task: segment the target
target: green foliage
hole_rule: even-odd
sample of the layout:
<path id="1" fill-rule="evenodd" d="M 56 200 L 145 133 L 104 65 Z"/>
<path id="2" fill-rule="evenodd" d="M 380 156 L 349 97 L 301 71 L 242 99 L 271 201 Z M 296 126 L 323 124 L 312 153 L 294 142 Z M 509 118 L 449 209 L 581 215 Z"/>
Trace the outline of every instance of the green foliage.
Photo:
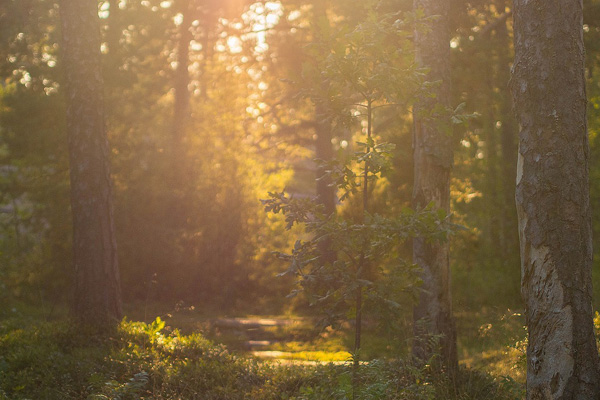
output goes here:
<path id="1" fill-rule="evenodd" d="M 128 400 L 185 398 L 190 399 L 246 399 L 250 400 L 303 399 L 345 399 L 351 392 L 351 369 L 349 365 L 291 366 L 278 365 L 240 358 L 219 345 L 214 345 L 199 334 L 183 335 L 166 327 L 160 329 L 162 323 L 158 318 L 151 324 L 124 321 L 116 332 L 108 336 L 99 336 L 75 330 L 65 322 L 40 323 L 18 319 L 5 319 L 0 326 L 0 399 L 61 399 L 117 399 Z M 494 400 L 517 399 L 511 393 L 511 383 L 468 370 L 461 371 L 455 384 L 427 369 L 419 370 L 401 362 L 372 361 L 363 365 L 362 383 L 357 399 L 461 399 Z"/>
<path id="2" fill-rule="evenodd" d="M 179 2 L 146 1 L 101 2 L 104 76 L 116 205 L 115 212 L 124 297 L 128 300 L 187 300 L 222 312 L 226 306 L 252 308 L 260 312 L 280 310 L 295 274 L 314 304 L 330 310 L 330 321 L 353 319 L 355 288 L 364 290 L 367 315 L 386 317 L 365 321 L 371 335 L 361 354 L 367 360 L 405 347 L 408 333 L 373 334 L 376 328 L 409 330 L 407 306 L 418 285 L 413 265 L 403 261 L 411 251 L 399 242 L 421 232 L 443 241 L 450 226 L 435 210 L 409 211 L 412 178 L 410 105 L 440 83 L 423 81 L 425 70 L 414 70 L 413 28 L 423 22 L 421 12 L 410 13 L 411 0 L 328 1 L 283 0 L 279 10 L 269 12 L 265 3 L 253 4 L 244 16 L 220 9 L 225 2 L 206 2 L 199 11 L 200 20 L 191 26 L 190 81 L 191 110 L 183 153 L 174 155 L 188 163 L 180 190 L 171 190 L 174 177 L 171 132 Z M 64 130 L 57 1 L 7 1 L 0 4 L 0 97 L 0 314 L 12 316 L 12 305 L 24 300 L 52 316 L 53 302 L 68 299 L 72 281 L 67 146 Z M 484 306 L 521 308 L 514 187 L 518 128 L 512 120 L 510 98 L 506 86 L 511 55 L 511 23 L 500 19 L 509 2 L 457 2 L 451 10 L 453 102 L 458 108 L 433 107 L 422 116 L 435 120 L 458 141 L 452 182 L 453 222 L 470 227 L 453 235 L 452 250 L 455 311 L 480 310 Z M 137 398 L 185 396 L 204 398 L 342 398 L 349 394 L 351 380 L 347 367 L 324 367 L 317 371 L 259 366 L 231 355 L 204 362 L 198 357 L 214 347 L 199 337 L 179 336 L 158 319 L 150 324 L 127 323 L 111 340 L 95 337 L 90 341 L 60 324 L 26 325 L 4 320 L 0 329 L 0 398 Z M 365 368 L 362 397 L 377 397 L 388 390 L 403 398 L 485 398 L 499 387 L 510 389 L 510 383 L 470 373 L 458 389 L 429 376 L 427 372 L 383 364 Z M 311 154 L 315 122 L 334 122 L 334 147 L 341 159 L 322 164 L 343 202 L 336 217 L 325 218 L 311 200 L 281 194 L 282 188 L 315 186 L 290 166 Z M 585 30 L 589 108 L 591 201 L 594 232 L 600 232 L 600 144 L 599 1 L 585 0 Z M 517 343 L 507 356 L 522 361 L 523 331 L 516 337 L 495 324 L 488 334 L 459 344 L 481 354 L 480 364 L 488 363 L 487 349 Z M 259 50 L 255 21 L 277 16 L 277 26 L 264 28 L 268 49 Z M 332 246 L 339 257 L 335 263 L 320 263 L 319 245 Z M 368 164 L 369 211 L 362 211 L 363 165 Z M 275 251 L 290 264 L 285 280 L 272 278 L 281 268 L 269 251 Z M 258 199 L 267 191 L 275 193 L 265 205 L 285 217 L 263 214 Z M 374 137 L 364 139 L 370 104 Z M 474 327 L 474 331 L 489 323 L 467 315 Z M 241 52 L 228 48 L 228 40 L 240 39 Z M 596 294 L 600 293 L 600 269 L 594 268 Z M 164 343 L 179 343 L 179 351 L 165 350 Z M 194 386 L 197 376 L 207 376 L 204 387 Z M 359 271 L 357 262 L 364 247 L 365 266 Z M 453 127 L 468 122 L 466 135 Z M 325 112 L 315 116 L 315 103 Z"/>
<path id="3" fill-rule="evenodd" d="M 457 1 L 448 14 L 452 32 L 450 61 L 452 89 L 451 103 L 465 103 L 461 114 L 479 113 L 479 117 L 468 121 L 468 126 L 461 132 L 454 131 L 455 147 L 451 186 L 452 211 L 456 222 L 469 228 L 453 237 L 452 245 L 453 299 L 458 309 L 478 310 L 482 307 L 502 304 L 502 308 L 519 308 L 523 306 L 519 291 L 520 270 L 517 216 L 514 199 L 519 127 L 513 117 L 511 96 L 508 86 L 513 55 L 512 40 L 512 18 L 506 18 L 510 1 L 480 2 Z"/>
<path id="4" fill-rule="evenodd" d="M 62 100 L 55 94 L 48 94 L 41 88 L 34 86 L 26 87 L 16 83 L 11 83 L 0 89 L 0 145 L 3 149 L 0 153 L 0 186 L 1 190 L 0 203 L 2 210 L 0 217 L 0 281 L 4 286 L 3 294 L 9 298 L 35 302 L 41 305 L 51 300 L 64 299 L 64 286 L 70 282 L 69 269 L 64 267 L 70 265 L 70 225 L 67 159 L 63 117 L 64 107 Z"/>
<path id="5" fill-rule="evenodd" d="M 366 9 L 360 20 L 343 24 L 327 30 L 321 29 L 315 42 L 307 45 L 305 49 L 309 58 L 303 65 L 301 77 L 298 83 L 302 89 L 299 92 L 301 96 L 308 97 L 317 104 L 321 104 L 329 112 L 325 118 L 336 120 L 345 125 L 351 125 L 358 115 L 365 119 L 371 107 L 398 106 L 406 107 L 423 88 L 421 87 L 422 73 L 414 68 L 410 24 L 410 15 L 405 16 L 400 12 L 383 12 L 374 1 L 363 4 Z"/>
<path id="6" fill-rule="evenodd" d="M 190 95 L 193 112 L 185 128 L 184 151 L 173 155 L 172 115 L 173 107 L 174 52 L 179 28 L 175 21 L 180 8 L 159 1 L 101 2 L 103 45 L 102 57 L 105 87 L 107 129 L 110 143 L 115 202 L 115 220 L 124 300 L 157 300 L 201 302 L 223 309 L 252 303 L 280 308 L 280 302 L 266 300 L 257 291 L 280 294 L 289 291 L 289 282 L 272 279 L 275 264 L 258 242 L 261 238 L 285 247 L 290 242 L 280 221 L 266 219 L 259 202 L 260 192 L 284 187 L 292 176 L 278 152 L 275 157 L 263 148 L 266 126 L 248 128 L 249 111 L 259 99 L 261 77 L 245 73 L 255 61 L 256 53 L 237 54 L 229 49 L 211 50 L 222 45 L 219 35 L 230 28 L 215 16 L 223 7 L 216 3 L 202 6 L 202 16 L 210 21 L 192 26 L 194 41 L 204 45 L 190 53 L 190 86 L 203 88 Z M 43 306 L 52 301 L 67 301 L 72 282 L 69 199 L 69 171 L 64 123 L 63 85 L 58 52 L 60 34 L 58 4 L 54 1 L 8 2 L 0 6 L 1 44 L 6 56 L 0 64 L 0 161 L 2 168 L 0 206 L 0 284 L 3 300 L 28 301 Z M 244 73 L 228 70 L 231 65 L 244 65 Z"/>
<path id="7" fill-rule="evenodd" d="M 398 319 L 408 303 L 406 297 L 416 299 L 418 292 L 418 267 L 404 261 L 400 250 L 407 238 L 424 237 L 430 240 L 445 240 L 450 228 L 445 211 L 428 206 L 417 212 L 407 209 L 389 216 L 371 212 L 372 186 L 391 168 L 394 143 L 379 143 L 374 132 L 375 110 L 389 108 L 395 111 L 407 108 L 409 102 L 419 96 L 427 95 L 428 82 L 423 82 L 424 72 L 415 69 L 410 42 L 412 31 L 407 29 L 410 16 L 403 18 L 400 12 L 382 13 L 374 3 L 368 3 L 366 15 L 355 25 L 342 23 L 337 31 L 316 23 L 316 42 L 306 45 L 310 61 L 303 65 L 298 95 L 312 100 L 320 114 L 316 116 L 324 121 L 336 121 L 348 128 L 355 122 L 360 122 L 362 139 L 356 142 L 357 150 L 353 156 L 321 162 L 322 179 L 340 192 L 340 203 L 352 198 L 361 205 L 355 218 L 324 214 L 317 200 L 296 200 L 281 193 L 269 193 L 271 199 L 263 200 L 266 212 L 284 213 L 288 229 L 296 223 L 302 225 L 311 239 L 297 240 L 290 254 L 277 252 L 278 257 L 288 262 L 289 267 L 285 274 L 296 276 L 299 288 L 291 296 L 303 291 L 312 306 L 318 306 L 325 316 L 322 322 L 325 327 L 349 320 L 354 320 L 353 366 L 351 382 L 353 400 L 356 396 L 363 372 L 359 373 L 363 315 L 376 320 Z M 432 114 L 448 113 L 444 119 L 449 125 L 467 120 L 458 116 L 460 105 L 455 112 L 433 109 Z M 314 8 L 321 11 L 316 17 L 324 17 L 324 8 Z"/>
<path id="8" fill-rule="evenodd" d="M 36 398 L 53 399 L 83 398 L 92 399 L 119 399 L 170 398 L 178 397 L 191 398 L 244 398 L 244 393 L 265 379 L 258 376 L 258 365 L 250 360 L 242 360 L 231 354 L 223 347 L 214 345 L 199 335 L 183 336 L 177 332 L 163 333 L 159 329 L 163 323 L 158 319 L 151 324 L 123 322 L 117 334 L 111 337 L 88 337 L 83 333 L 74 331 L 63 324 L 46 324 L 30 327 L 26 330 L 3 326 L 0 341 L 1 354 L 0 387 L 12 399 Z"/>
<path id="9" fill-rule="evenodd" d="M 270 198 L 263 201 L 266 211 L 284 214 L 289 228 L 298 223 L 303 225 L 311 239 L 297 240 L 290 254 L 278 252 L 276 256 L 288 262 L 289 266 L 285 274 L 297 276 L 300 290 L 305 291 L 311 303 L 318 306 L 327 314 L 326 325 L 345 320 L 356 313 L 354 302 L 358 288 L 366 293 L 366 304 L 373 303 L 374 309 L 386 308 L 388 312 L 403 309 L 399 302 L 404 291 L 415 294 L 418 286 L 417 269 L 399 258 L 398 246 L 411 237 L 424 236 L 434 240 L 444 240 L 451 229 L 444 213 L 430 206 L 418 212 L 407 209 L 392 218 L 366 212 L 361 220 L 357 222 L 333 215 L 325 217 L 313 200 L 289 198 L 283 193 L 270 193 Z M 323 243 L 337 255 L 334 262 L 326 262 L 322 257 Z M 357 153 L 356 162 L 366 163 L 375 158 L 370 153 Z M 356 176 L 351 172 L 341 182 L 352 182 L 352 187 L 359 187 Z M 374 148 L 378 148 L 377 154 L 381 154 L 382 148 L 371 142 Z M 345 167 L 339 170 L 353 170 Z M 381 313 L 387 319 L 389 314 Z"/>

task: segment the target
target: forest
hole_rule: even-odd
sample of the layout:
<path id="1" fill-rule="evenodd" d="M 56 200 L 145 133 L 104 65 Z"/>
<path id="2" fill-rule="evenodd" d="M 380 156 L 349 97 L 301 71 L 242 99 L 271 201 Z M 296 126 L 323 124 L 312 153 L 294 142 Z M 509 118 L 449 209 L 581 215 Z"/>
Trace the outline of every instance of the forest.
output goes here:
<path id="1" fill-rule="evenodd" d="M 272 0 L 0 0 L 0 400 L 27 399 L 315 399 L 600 400 L 600 177 L 600 0 Z"/>

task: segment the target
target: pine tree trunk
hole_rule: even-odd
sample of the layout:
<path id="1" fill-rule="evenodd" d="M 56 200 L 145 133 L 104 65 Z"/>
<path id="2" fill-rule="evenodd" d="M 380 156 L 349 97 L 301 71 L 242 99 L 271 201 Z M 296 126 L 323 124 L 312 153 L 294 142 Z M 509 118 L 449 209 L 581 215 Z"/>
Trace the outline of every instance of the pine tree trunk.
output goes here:
<path id="1" fill-rule="evenodd" d="M 582 1 L 547 0 L 543 1 L 516 0 L 514 9 L 515 53 L 512 87 L 517 119 L 521 126 L 518 158 L 516 200 L 519 219 L 522 266 L 522 292 L 525 302 L 529 338 L 527 352 L 527 399 L 600 399 L 599 361 L 592 320 L 592 290 L 591 277 L 592 255 L 591 219 L 589 203 L 588 148 L 582 21 Z"/>
<path id="2" fill-rule="evenodd" d="M 174 153 L 173 155 L 176 163 L 182 159 L 185 148 L 185 142 L 186 130 L 189 120 L 190 98 L 190 93 L 188 87 L 190 79 L 188 68 L 189 66 L 189 47 L 193 37 L 191 31 L 192 15 L 192 6 L 189 0 L 182 0 L 177 3 L 183 16 L 182 23 L 178 27 L 177 50 L 177 66 L 174 75 L 174 116 L 172 129 Z"/>
<path id="3" fill-rule="evenodd" d="M 73 220 L 73 240 L 75 275 L 75 301 L 74 312 L 76 319 L 81 322 L 101 327 L 119 320 L 121 316 L 120 288 L 112 204 L 112 194 L 109 163 L 110 155 L 105 127 L 103 99 L 103 85 L 100 62 L 100 36 L 97 0 L 63 0 L 60 5 L 63 40 L 62 56 L 65 73 L 65 91 L 67 99 L 67 126 L 69 142 L 71 197 Z"/>
<path id="4" fill-rule="evenodd" d="M 449 188 L 453 157 L 451 132 L 441 132 L 436 122 L 422 117 L 422 112 L 429 112 L 437 102 L 449 106 L 450 86 L 449 47 L 449 30 L 446 16 L 450 13 L 448 0 L 414 0 L 414 10 L 423 9 L 425 16 L 439 16 L 436 20 L 430 23 L 430 31 L 417 31 L 415 35 L 416 55 L 417 65 L 429 67 L 428 81 L 442 81 L 434 90 L 437 98 L 422 98 L 414 108 L 414 179 L 413 202 L 415 208 L 420 209 L 433 201 L 437 207 L 449 212 L 450 204 Z M 442 363 L 451 371 L 457 369 L 456 334 L 452 311 L 449 259 L 449 243 L 430 242 L 423 238 L 415 238 L 413 244 L 413 261 L 422 268 L 423 286 L 418 303 L 414 310 L 414 319 L 415 341 L 413 347 L 413 354 L 417 360 L 427 361 L 436 351 L 440 352 Z M 431 341 L 439 336 L 439 349 L 432 348 Z"/>
<path id="5" fill-rule="evenodd" d="M 510 66 L 512 62 L 512 58 L 507 20 L 498 25 L 495 31 L 495 49 L 497 60 L 497 69 L 496 85 L 499 90 L 499 119 L 502 124 L 500 128 L 502 191 L 501 201 L 503 205 L 500 218 L 501 240 L 501 254 L 506 255 L 515 254 L 518 244 L 516 214 L 513 201 L 515 193 L 515 187 L 517 143 L 517 128 L 512 111 L 512 100 L 508 87 L 510 76 Z M 506 12 L 506 0 L 500 0 L 496 4 L 500 12 Z M 517 257 L 509 257 L 507 261 L 511 264 Z"/>

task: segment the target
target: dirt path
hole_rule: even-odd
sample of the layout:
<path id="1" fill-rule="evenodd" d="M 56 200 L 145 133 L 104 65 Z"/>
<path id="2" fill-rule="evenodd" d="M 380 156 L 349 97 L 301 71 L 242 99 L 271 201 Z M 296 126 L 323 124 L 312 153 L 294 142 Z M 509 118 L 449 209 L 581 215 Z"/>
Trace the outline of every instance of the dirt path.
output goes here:
<path id="1" fill-rule="evenodd" d="M 254 317 L 252 318 L 219 318 L 211 321 L 210 335 L 217 341 L 225 343 L 231 349 L 249 354 L 260 359 L 271 360 L 282 365 L 296 364 L 307 365 L 313 365 L 333 363 L 342 365 L 349 357 L 349 353 L 342 351 L 323 351 L 313 344 L 313 340 L 319 336 L 315 333 L 313 320 L 303 318 L 292 319 L 284 318 Z"/>

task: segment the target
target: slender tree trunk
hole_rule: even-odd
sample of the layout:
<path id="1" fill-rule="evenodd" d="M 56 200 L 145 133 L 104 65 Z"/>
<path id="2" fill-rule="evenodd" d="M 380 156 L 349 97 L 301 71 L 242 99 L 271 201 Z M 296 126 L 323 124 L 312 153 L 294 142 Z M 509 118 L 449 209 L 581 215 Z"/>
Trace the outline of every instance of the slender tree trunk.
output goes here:
<path id="1" fill-rule="evenodd" d="M 450 204 L 449 188 L 453 157 L 451 132 L 441 132 L 436 123 L 423 117 L 422 114 L 431 110 L 436 102 L 449 106 L 450 84 L 449 51 L 449 30 L 446 16 L 450 13 L 448 0 L 414 0 L 414 10 L 422 9 L 426 16 L 438 16 L 438 19 L 431 23 L 427 32 L 419 31 L 415 32 L 416 61 L 419 66 L 429 67 L 428 81 L 440 81 L 440 85 L 434 89 L 436 98 L 422 98 L 414 107 L 414 177 L 413 204 L 416 209 L 422 208 L 432 202 L 439 208 L 449 212 Z M 414 334 L 413 355 L 417 360 L 426 361 L 439 350 L 442 362 L 451 372 L 457 368 L 456 334 L 452 311 L 450 284 L 449 251 L 449 243 L 430 242 L 423 238 L 416 238 L 413 242 L 413 261 L 422 268 L 423 289 L 418 302 L 414 309 Z M 432 336 L 440 337 L 439 349 L 430 347 Z"/>
<path id="2" fill-rule="evenodd" d="M 188 129 L 190 121 L 190 92 L 188 88 L 190 79 L 189 70 L 189 47 L 193 36 L 191 32 L 193 0 L 178 0 L 174 4 L 177 9 L 183 16 L 182 21 L 178 28 L 176 40 L 176 55 L 177 65 L 174 72 L 173 79 L 174 98 L 173 107 L 173 119 L 171 127 L 171 137 L 169 150 L 167 154 L 168 158 L 167 182 L 169 197 L 169 201 L 165 203 L 167 222 L 174 231 L 180 231 L 187 226 L 187 212 L 189 208 L 190 198 L 190 185 L 192 181 L 190 161 L 186 145 Z"/>
<path id="3" fill-rule="evenodd" d="M 333 160 L 333 150 L 331 141 L 332 137 L 331 125 L 329 121 L 325 119 L 325 112 L 323 105 L 317 105 L 315 111 L 316 125 L 315 154 L 316 158 L 325 162 Z M 325 175 L 326 171 L 324 167 L 317 167 L 316 174 L 316 190 L 317 200 L 323 207 L 324 214 L 329 216 L 335 213 L 336 209 L 336 198 L 335 187 L 329 177 Z M 328 239 L 322 240 L 318 243 L 318 250 L 323 264 L 329 263 L 332 264 L 336 259 L 336 254 L 332 247 L 332 241 Z"/>
<path id="4" fill-rule="evenodd" d="M 105 36 L 109 52 L 112 56 L 109 58 L 116 64 L 120 62 L 120 58 L 114 54 L 119 54 L 120 45 L 120 41 L 122 34 L 122 26 L 120 26 L 122 10 L 119 9 L 119 0 L 109 0 L 109 14 L 107 30 Z"/>
<path id="5" fill-rule="evenodd" d="M 501 123 L 500 131 L 502 186 L 502 210 L 500 219 L 502 254 L 514 254 L 518 244 L 516 213 L 513 204 L 515 189 L 517 142 L 517 128 L 512 109 L 512 100 L 508 87 L 510 76 L 510 67 L 512 59 L 507 21 L 503 21 L 495 30 L 495 50 L 497 58 L 497 70 L 496 85 L 499 90 L 499 119 Z M 500 0 L 496 3 L 500 13 L 505 13 L 506 0 Z M 511 256 L 510 261 L 515 261 Z"/>
<path id="6" fill-rule="evenodd" d="M 332 126 L 327 114 L 327 110 L 324 104 L 320 103 L 315 106 L 315 157 L 319 160 L 326 162 L 334 160 L 334 152 L 332 144 L 333 133 Z M 323 205 L 324 213 L 329 216 L 336 212 L 336 188 L 329 177 L 325 176 L 326 168 L 318 167 L 316 171 L 316 191 L 317 201 Z M 315 36 L 317 41 L 323 41 L 324 37 L 327 33 L 322 31 L 322 27 L 329 23 L 326 11 L 327 4 L 322 0 L 313 3 L 314 11 L 314 16 L 313 25 L 315 29 Z M 332 248 L 332 244 L 330 240 L 324 240 L 319 242 L 318 249 L 321 256 L 322 263 L 333 263 L 336 258 L 335 252 Z M 328 88 L 328 84 L 324 83 L 321 87 L 325 92 Z"/>
<path id="7" fill-rule="evenodd" d="M 121 298 L 112 205 L 112 194 L 109 163 L 110 155 L 104 120 L 103 89 L 100 61 L 100 36 L 97 0 L 63 0 L 60 5 L 63 40 L 62 59 L 65 71 L 65 89 L 67 101 L 67 126 L 69 142 L 71 197 L 73 220 L 73 238 L 75 277 L 75 298 L 74 315 L 80 322 L 101 326 L 120 320 L 121 313 Z"/>
<path id="8" fill-rule="evenodd" d="M 518 159 L 516 197 L 521 245 L 522 273 L 522 292 L 526 305 L 526 314 L 529 338 L 527 352 L 527 399 L 600 399 L 599 357 L 593 331 L 591 270 L 592 264 L 591 220 L 589 202 L 588 160 L 589 152 L 586 119 L 586 98 L 584 72 L 584 52 L 582 26 L 582 1 L 547 0 L 543 1 L 514 0 L 515 55 L 512 88 L 517 119 L 521 126 Z"/>
<path id="9" fill-rule="evenodd" d="M 333 136 L 331 123 L 328 118 L 326 107 L 322 104 L 315 105 L 315 132 L 316 136 L 315 143 L 315 154 L 316 158 L 327 162 L 333 160 L 334 156 L 332 141 Z M 322 168 L 317 168 L 317 172 L 316 192 L 318 200 L 324 207 L 325 214 L 329 215 L 335 212 L 336 200 L 335 188 L 330 179 L 323 176 L 326 171 Z M 315 41 L 324 41 L 328 32 L 322 32 L 324 26 L 328 26 L 329 23 L 326 10 L 327 6 L 325 0 L 320 0 L 313 3 L 314 11 L 314 19 L 313 23 L 315 30 Z M 327 91 L 328 84 L 323 84 L 322 90 Z"/>
<path id="10" fill-rule="evenodd" d="M 174 160 L 180 160 L 183 158 L 185 135 L 187 126 L 189 122 L 190 104 L 190 95 L 188 87 L 190 78 L 188 69 L 189 65 L 189 49 L 190 43 L 193 38 L 191 31 L 192 17 L 191 19 L 192 7 L 190 0 L 180 0 L 178 4 L 183 17 L 182 23 L 179 27 L 177 42 L 177 66 L 174 75 L 174 109 L 172 130 L 174 150 Z"/>
<path id="11" fill-rule="evenodd" d="M 495 94 L 494 54 L 492 47 L 486 50 L 486 63 L 482 72 L 484 77 L 483 96 L 486 106 L 486 110 L 481 118 L 484 124 L 485 155 L 484 159 L 485 163 L 485 178 L 484 182 L 485 192 L 483 199 L 487 212 L 485 224 L 487 225 L 485 229 L 486 248 L 493 253 L 491 255 L 499 257 L 501 249 L 499 245 L 501 242 L 501 213 L 499 212 L 503 207 L 499 197 L 498 173 L 500 161 L 498 151 L 497 136 L 498 132 L 496 128 L 497 113 L 494 106 Z"/>
<path id="12" fill-rule="evenodd" d="M 333 137 L 331 124 L 326 118 L 326 112 L 321 105 L 317 105 L 315 111 L 316 125 L 315 154 L 316 158 L 327 162 L 333 160 L 334 153 L 331 141 Z M 335 213 L 336 203 L 336 199 L 335 188 L 330 178 L 324 175 L 326 171 L 324 168 L 317 168 L 317 173 L 316 192 L 318 201 L 323 205 L 325 214 L 328 215 Z"/>

